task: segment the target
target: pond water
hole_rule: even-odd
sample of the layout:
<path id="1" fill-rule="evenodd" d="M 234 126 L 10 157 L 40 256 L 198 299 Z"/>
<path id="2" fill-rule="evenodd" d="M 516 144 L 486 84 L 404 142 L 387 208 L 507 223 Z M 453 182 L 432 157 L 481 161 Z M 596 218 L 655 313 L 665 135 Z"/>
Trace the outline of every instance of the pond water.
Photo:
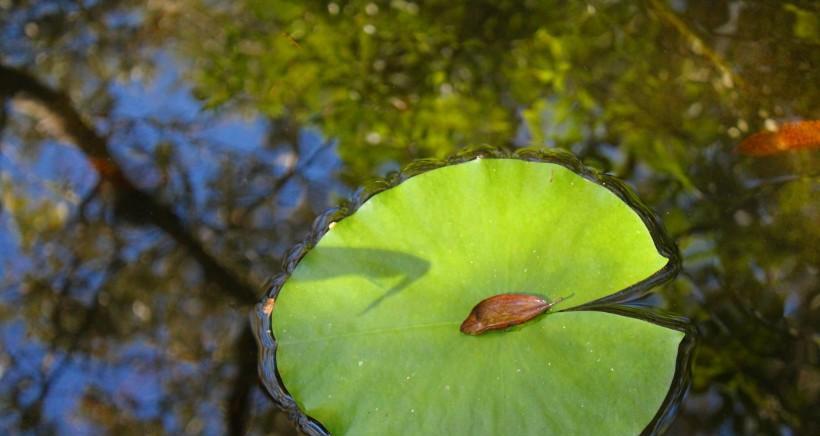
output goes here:
<path id="1" fill-rule="evenodd" d="M 295 434 L 295 430 L 258 383 L 256 346 L 247 316 L 289 248 L 307 235 L 314 218 L 365 182 L 421 158 L 441 158 L 478 143 L 513 148 L 532 145 L 573 151 L 585 164 L 621 177 L 660 218 L 682 253 L 683 267 L 679 275 L 641 302 L 690 318 L 697 335 L 690 389 L 666 432 L 670 434 L 817 434 L 820 430 L 820 199 L 820 151 L 809 148 L 756 156 L 734 150 L 745 137 L 794 121 L 820 119 L 820 8 L 815 1 L 737 1 L 677 0 L 557 2 L 272 1 L 89 2 L 0 0 L 0 339 L 0 428 L 6 433 L 92 434 L 124 432 L 215 434 Z"/>

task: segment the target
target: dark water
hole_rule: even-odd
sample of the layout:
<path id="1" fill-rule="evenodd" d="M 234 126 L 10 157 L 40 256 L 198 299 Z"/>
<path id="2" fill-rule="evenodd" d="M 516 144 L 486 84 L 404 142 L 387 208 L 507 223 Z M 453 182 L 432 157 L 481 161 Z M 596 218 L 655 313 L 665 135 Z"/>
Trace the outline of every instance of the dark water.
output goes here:
<path id="1" fill-rule="evenodd" d="M 820 250 L 820 152 L 808 150 L 753 157 L 732 152 L 743 137 L 786 121 L 820 119 L 820 8 L 812 1 L 476 2 L 340 2 L 251 0 L 235 2 L 99 2 L 0 0 L 0 272 L 0 429 L 7 433 L 91 434 L 108 433 L 294 434 L 293 428 L 258 387 L 256 347 L 247 316 L 288 248 L 306 235 L 314 218 L 365 181 L 419 158 L 442 157 L 474 144 L 514 147 L 533 145 L 571 150 L 587 164 L 623 178 L 660 217 L 683 254 L 683 271 L 645 302 L 690 318 L 698 334 L 689 392 L 668 429 L 669 434 L 817 434 L 820 430 Z"/>

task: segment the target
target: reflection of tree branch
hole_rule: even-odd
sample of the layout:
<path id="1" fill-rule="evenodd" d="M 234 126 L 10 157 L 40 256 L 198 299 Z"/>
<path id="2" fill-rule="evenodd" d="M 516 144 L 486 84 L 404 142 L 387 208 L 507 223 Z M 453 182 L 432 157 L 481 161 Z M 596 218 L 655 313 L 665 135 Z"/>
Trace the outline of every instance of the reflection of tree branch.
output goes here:
<path id="1" fill-rule="evenodd" d="M 253 388 L 259 384 L 257 372 L 257 354 L 253 351 L 256 346 L 256 340 L 248 323 L 235 341 L 235 354 L 237 358 L 237 372 L 227 407 L 228 433 L 234 435 L 243 435 L 247 433 L 248 421 L 252 407 L 251 403 Z"/>
<path id="2" fill-rule="evenodd" d="M 8 118 L 8 112 L 4 101 L 0 100 L 0 144 L 2 144 L 2 140 Z"/>
<path id="3" fill-rule="evenodd" d="M 86 310 L 79 327 L 69 334 L 68 343 L 62 353 L 63 357 L 45 377 L 39 388 L 39 393 L 36 399 L 22 412 L 31 416 L 40 416 L 45 403 L 52 388 L 72 362 L 76 353 L 80 346 L 82 338 L 98 319 L 101 307 L 99 299 L 96 295 L 90 306 Z M 74 285 L 73 278 L 73 273 L 79 266 L 81 258 L 77 257 L 72 263 L 69 276 L 59 292 L 59 296 L 61 300 L 67 296 Z M 106 266 L 104 277 L 112 276 L 125 265 L 120 258 L 115 258 Z M 58 304 L 52 312 L 53 323 L 58 326 L 62 323 L 58 320 L 63 313 L 63 308 Z M 60 336 L 51 341 L 47 355 L 53 355 L 57 353 Z M 108 282 L 106 278 L 102 282 Z"/>
<path id="4" fill-rule="evenodd" d="M 327 140 L 317 147 L 308 155 L 303 157 L 299 157 L 296 163 L 288 168 L 286 172 L 279 177 L 273 184 L 269 193 L 275 196 L 287 183 L 295 177 L 302 177 L 301 172 L 312 164 L 325 151 L 333 145 L 333 140 Z M 243 207 L 238 216 L 234 222 L 244 222 L 248 216 L 254 212 L 271 198 L 271 195 L 260 195 Z M 293 148 L 298 149 L 295 144 Z"/>
<path id="5" fill-rule="evenodd" d="M 25 107 L 42 121 L 49 133 L 78 147 L 91 162 L 102 180 L 113 186 L 117 199 L 117 211 L 131 218 L 137 217 L 160 228 L 181 245 L 199 262 L 207 278 L 214 281 L 228 294 L 246 304 L 253 304 L 257 298 L 256 288 L 236 274 L 211 255 L 191 233 L 181 219 L 167 206 L 159 202 L 151 195 L 134 186 L 125 176 L 120 166 L 111 156 L 106 139 L 97 133 L 82 117 L 66 94 L 54 90 L 26 72 L 0 64 L 0 98 L 19 98 L 25 103 Z"/>
<path id="6" fill-rule="evenodd" d="M 710 47 L 680 18 L 672 11 L 668 7 L 662 0 L 649 0 L 649 4 L 658 17 L 663 21 L 677 30 L 688 42 L 694 51 L 698 51 L 707 59 L 726 77 L 735 85 L 743 85 L 739 77 L 732 72 L 730 67 L 726 61 L 716 52 Z"/>
<path id="7" fill-rule="evenodd" d="M 0 97 L 16 97 L 26 99 L 27 108 L 42 121 L 51 134 L 76 145 L 91 159 L 96 158 L 101 159 L 110 158 L 107 148 L 106 141 L 91 128 L 74 108 L 68 96 L 52 89 L 24 71 L 0 65 Z"/>

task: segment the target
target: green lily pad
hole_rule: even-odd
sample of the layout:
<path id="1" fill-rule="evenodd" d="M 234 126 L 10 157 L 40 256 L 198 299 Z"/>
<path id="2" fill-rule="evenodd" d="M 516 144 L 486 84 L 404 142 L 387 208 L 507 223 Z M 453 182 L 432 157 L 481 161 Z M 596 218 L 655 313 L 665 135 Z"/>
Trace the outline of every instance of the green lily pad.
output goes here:
<path id="1" fill-rule="evenodd" d="M 333 434 L 490 434 L 639 434 L 657 416 L 675 381 L 678 355 L 685 333 L 644 320 L 591 309 L 645 292 L 650 285 L 668 277 L 677 263 L 659 252 L 646 213 L 622 200 L 631 196 L 613 181 L 561 162 L 534 162 L 521 159 L 477 159 L 426 171 L 368 199 L 353 214 L 329 226 L 326 234 L 307 252 L 278 291 L 270 323 L 277 348 L 265 345 L 281 380 L 263 375 L 283 384 L 290 396 L 278 400 L 292 403 Z M 462 334 L 458 328 L 475 304 L 491 295 L 512 292 L 536 293 L 551 299 L 574 294 L 545 315 L 512 328 L 475 337 Z"/>

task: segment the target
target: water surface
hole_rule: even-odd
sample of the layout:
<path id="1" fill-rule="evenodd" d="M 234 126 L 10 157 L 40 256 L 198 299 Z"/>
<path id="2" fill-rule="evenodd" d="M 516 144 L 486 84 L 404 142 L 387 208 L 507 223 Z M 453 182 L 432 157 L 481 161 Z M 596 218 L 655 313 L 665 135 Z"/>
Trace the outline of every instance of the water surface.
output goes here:
<path id="1" fill-rule="evenodd" d="M 13 432 L 71 434 L 127 432 L 293 434 L 295 430 L 258 387 L 255 347 L 247 315 L 289 247 L 306 235 L 314 218 L 361 183 L 420 158 L 440 158 L 478 143 L 514 148 L 530 145 L 571 150 L 587 164 L 623 178 L 661 218 L 683 254 L 683 273 L 644 301 L 690 318 L 698 332 L 691 389 L 668 430 L 669 434 L 813 434 L 820 429 L 816 409 L 820 396 L 819 338 L 820 153 L 808 150 L 752 158 L 732 151 L 743 138 L 786 121 L 820 119 L 820 10 L 815 2 L 797 1 L 489 2 L 338 1 L 138 2 L 0 1 L 0 238 L 0 428 Z"/>

